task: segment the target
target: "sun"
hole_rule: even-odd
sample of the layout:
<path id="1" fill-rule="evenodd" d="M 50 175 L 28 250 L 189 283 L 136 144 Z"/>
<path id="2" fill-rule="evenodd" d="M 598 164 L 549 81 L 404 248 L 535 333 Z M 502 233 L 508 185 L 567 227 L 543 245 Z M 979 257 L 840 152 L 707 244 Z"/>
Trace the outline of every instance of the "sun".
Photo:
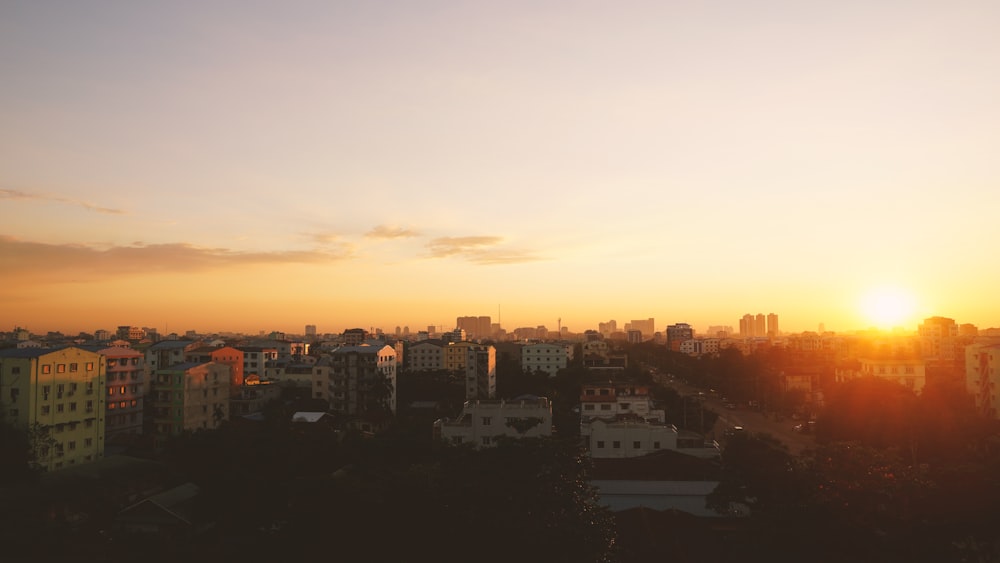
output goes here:
<path id="1" fill-rule="evenodd" d="M 861 305 L 862 312 L 868 321 L 876 327 L 883 329 L 889 329 L 901 326 L 908 321 L 912 320 L 916 307 L 915 299 L 911 293 L 903 289 L 892 287 L 880 287 L 869 292 L 862 298 Z"/>

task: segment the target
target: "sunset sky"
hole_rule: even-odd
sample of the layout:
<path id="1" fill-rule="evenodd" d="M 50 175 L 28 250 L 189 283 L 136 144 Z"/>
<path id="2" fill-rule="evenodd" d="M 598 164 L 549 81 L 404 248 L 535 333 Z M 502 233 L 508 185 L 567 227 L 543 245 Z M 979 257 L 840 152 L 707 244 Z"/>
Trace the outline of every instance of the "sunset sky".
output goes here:
<path id="1" fill-rule="evenodd" d="M 500 315 L 504 328 L 562 324 L 580 332 L 602 321 L 655 318 L 657 331 L 671 323 L 736 325 L 743 313 L 778 313 L 785 331 L 864 328 L 874 323 L 870 294 L 905 296 L 913 302 L 901 323 L 912 329 L 923 316 L 942 315 L 985 328 L 1000 324 L 1000 3 L 994 0 L 813 2 L 798 0 L 727 1 L 505 2 L 5 1 L 0 4 L 0 329 L 87 331 L 130 324 L 169 330 L 300 331 L 307 322 L 328 333 L 352 327 L 453 326 L 457 315 Z"/>

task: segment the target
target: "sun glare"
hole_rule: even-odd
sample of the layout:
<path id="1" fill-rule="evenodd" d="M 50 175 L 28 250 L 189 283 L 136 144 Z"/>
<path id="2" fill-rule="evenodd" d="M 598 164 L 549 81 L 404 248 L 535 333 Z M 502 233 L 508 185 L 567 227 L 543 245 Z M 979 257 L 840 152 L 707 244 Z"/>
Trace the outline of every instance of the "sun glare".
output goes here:
<path id="1" fill-rule="evenodd" d="M 911 293 L 898 288 L 882 287 L 871 291 L 862 298 L 861 309 L 866 319 L 877 328 L 888 329 L 900 326 L 911 319 L 915 312 L 915 300 Z"/>

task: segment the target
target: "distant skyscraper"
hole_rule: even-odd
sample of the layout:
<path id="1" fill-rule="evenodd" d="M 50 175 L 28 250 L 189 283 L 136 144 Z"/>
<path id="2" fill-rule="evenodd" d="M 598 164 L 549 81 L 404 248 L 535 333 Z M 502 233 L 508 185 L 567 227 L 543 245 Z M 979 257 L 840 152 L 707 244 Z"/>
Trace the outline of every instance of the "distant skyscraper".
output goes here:
<path id="1" fill-rule="evenodd" d="M 775 337 L 779 335 L 778 315 L 773 313 L 767 314 L 767 336 Z"/>
<path id="2" fill-rule="evenodd" d="M 745 338 L 754 336 L 754 319 L 753 315 L 746 314 L 740 319 L 739 324 L 740 329 L 739 332 L 741 337 Z"/>
<path id="3" fill-rule="evenodd" d="M 654 318 L 650 318 L 643 320 L 633 320 L 629 323 L 626 323 L 625 332 L 627 333 L 631 331 L 638 331 L 642 333 L 643 340 L 650 339 L 652 338 L 655 332 L 655 327 Z"/>
<path id="4" fill-rule="evenodd" d="M 305 334 L 306 338 L 316 339 L 315 338 L 317 334 L 317 330 L 316 325 L 305 325 Z"/>
<path id="5" fill-rule="evenodd" d="M 758 313 L 754 319 L 754 337 L 763 337 L 767 335 L 766 317 L 763 313 Z"/>
<path id="6" fill-rule="evenodd" d="M 487 316 L 467 316 L 456 318 L 456 327 L 465 331 L 469 338 L 476 338 L 480 339 L 489 337 L 491 333 L 491 317 Z"/>

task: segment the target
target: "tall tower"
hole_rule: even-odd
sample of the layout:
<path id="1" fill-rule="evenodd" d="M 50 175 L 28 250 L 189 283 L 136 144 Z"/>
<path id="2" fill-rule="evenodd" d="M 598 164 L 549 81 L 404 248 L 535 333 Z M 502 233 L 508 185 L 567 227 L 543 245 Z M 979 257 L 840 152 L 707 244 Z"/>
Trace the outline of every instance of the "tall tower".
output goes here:
<path id="1" fill-rule="evenodd" d="M 767 314 L 767 335 L 770 337 L 777 337 L 779 334 L 778 315 L 773 313 Z"/>

